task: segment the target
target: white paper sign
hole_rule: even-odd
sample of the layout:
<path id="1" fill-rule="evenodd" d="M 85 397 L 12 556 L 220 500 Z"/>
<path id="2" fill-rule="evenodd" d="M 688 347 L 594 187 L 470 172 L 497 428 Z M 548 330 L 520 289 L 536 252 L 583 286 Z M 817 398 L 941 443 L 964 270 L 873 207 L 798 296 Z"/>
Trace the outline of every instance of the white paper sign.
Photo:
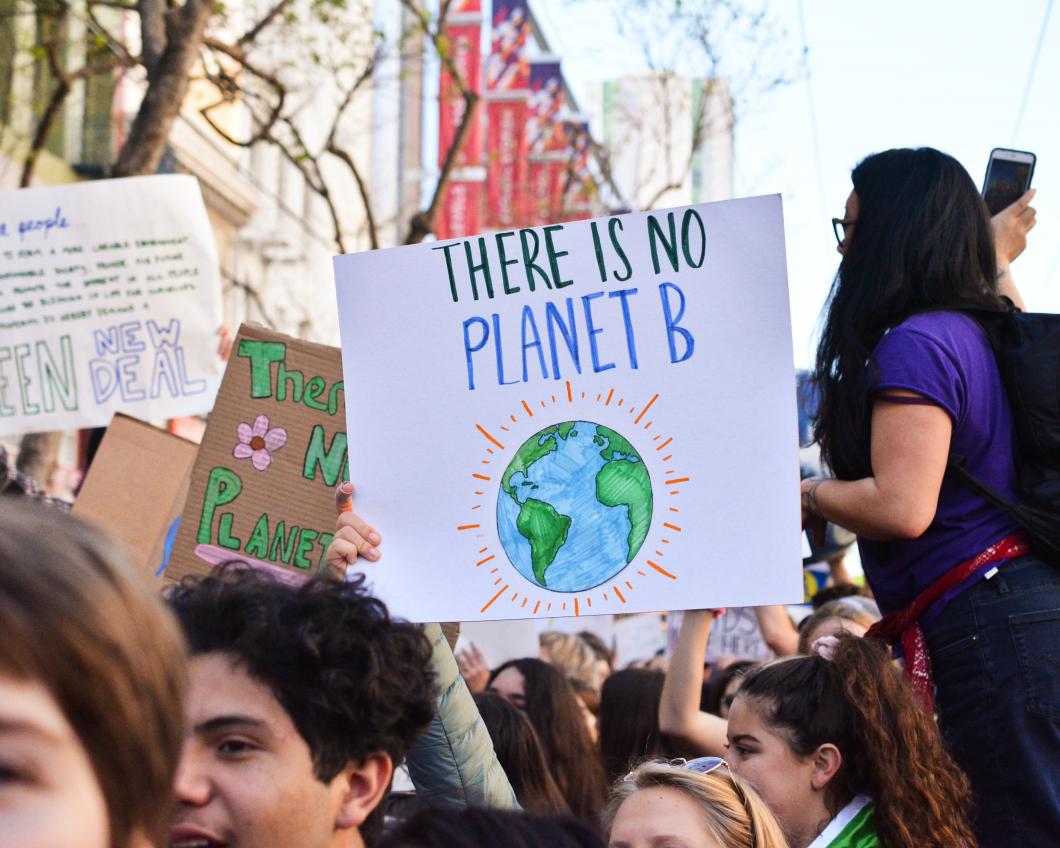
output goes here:
<path id="1" fill-rule="evenodd" d="M 216 352 L 221 309 L 216 248 L 196 179 L 189 176 L 169 175 L 107 180 L 0 193 L 0 436 L 106 425 L 117 411 L 145 420 L 198 414 L 210 410 L 223 366 Z"/>
<path id="2" fill-rule="evenodd" d="M 346 390 L 351 469 L 360 509 L 385 536 L 385 567 L 372 567 L 368 579 L 396 613 L 418 621 L 524 618 L 766 604 L 802 600 L 795 387 L 780 196 L 767 196 L 336 257 L 335 265 Z"/>
<path id="3" fill-rule="evenodd" d="M 457 649 L 458 653 L 474 645 L 481 651 L 489 667 L 496 668 L 509 660 L 539 656 L 539 643 L 538 632 L 532 620 L 515 621 L 467 622 L 462 624 Z"/>
<path id="4" fill-rule="evenodd" d="M 615 623 L 615 668 L 623 668 L 634 662 L 646 662 L 665 652 L 667 645 L 666 631 L 659 613 L 644 614 L 621 617 Z"/>
<path id="5" fill-rule="evenodd" d="M 731 608 L 726 610 L 725 614 L 713 624 L 707 646 L 706 661 L 713 662 L 723 657 L 731 657 L 742 660 L 766 661 L 773 658 L 775 654 L 766 643 L 753 608 Z"/>

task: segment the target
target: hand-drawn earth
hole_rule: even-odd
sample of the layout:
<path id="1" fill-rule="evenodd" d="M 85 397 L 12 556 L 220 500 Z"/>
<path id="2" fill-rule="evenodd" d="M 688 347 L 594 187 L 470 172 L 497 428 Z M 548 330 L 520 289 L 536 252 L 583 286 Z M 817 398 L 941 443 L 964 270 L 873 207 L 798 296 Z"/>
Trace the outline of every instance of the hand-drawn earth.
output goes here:
<path id="1" fill-rule="evenodd" d="M 502 476 L 497 506 L 497 525 L 502 546 L 515 568 L 530 581 L 554 591 L 579 592 L 598 586 L 622 570 L 638 554 L 650 527 L 653 504 L 651 482 L 645 464 L 635 448 L 620 434 L 602 425 L 585 421 L 568 421 L 544 428 L 522 444 Z"/>

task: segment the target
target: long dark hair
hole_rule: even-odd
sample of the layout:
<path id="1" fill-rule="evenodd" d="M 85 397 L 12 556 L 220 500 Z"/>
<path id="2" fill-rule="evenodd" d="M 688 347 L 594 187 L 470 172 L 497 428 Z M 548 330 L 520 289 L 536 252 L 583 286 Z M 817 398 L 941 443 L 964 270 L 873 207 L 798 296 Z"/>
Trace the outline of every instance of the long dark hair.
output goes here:
<path id="1" fill-rule="evenodd" d="M 593 830 L 574 819 L 550 816 L 533 816 L 520 811 L 497 810 L 482 808 L 456 809 L 429 807 L 415 814 L 397 826 L 378 844 L 378 848 L 491 848 L 500 844 L 512 848 L 603 848 L 603 844 Z"/>
<path id="2" fill-rule="evenodd" d="M 574 690 L 563 674 L 546 662 L 535 658 L 511 660 L 491 672 L 490 682 L 506 669 L 513 667 L 521 673 L 525 682 L 525 712 L 536 730 L 555 780 L 574 814 L 583 820 L 595 822 L 605 803 L 607 784 L 600 758 L 589 734 Z"/>
<path id="3" fill-rule="evenodd" d="M 616 781 L 645 759 L 670 757 L 674 755 L 669 738 L 660 733 L 658 723 L 659 708 L 665 675 L 662 671 L 632 668 L 615 672 L 603 683 L 599 717 L 599 747 L 609 782 Z"/>
<path id="4" fill-rule="evenodd" d="M 972 797 L 968 780 L 945 751 L 937 725 L 918 703 L 911 688 L 892 665 L 881 643 L 840 633 L 832 661 L 813 655 L 778 660 L 747 672 L 736 698 L 748 704 L 768 727 L 779 731 L 797 757 L 808 757 L 826 742 L 837 746 L 842 756 L 841 766 L 827 786 L 826 804 L 834 815 L 857 794 L 867 794 L 874 800 L 879 818 L 879 835 L 883 845 L 931 848 L 976 844 L 967 820 Z"/>
<path id="5" fill-rule="evenodd" d="M 508 777 L 520 806 L 529 813 L 541 815 L 570 815 L 570 810 L 549 770 L 538 735 L 526 714 L 495 693 L 487 692 L 474 695 L 474 699 L 491 738 L 498 760 Z"/>
<path id="6" fill-rule="evenodd" d="M 997 266 L 993 236 L 986 206 L 967 171 L 952 157 L 931 148 L 890 150 L 867 157 L 852 171 L 852 183 L 859 203 L 856 221 L 828 299 L 813 378 L 821 396 L 814 430 L 825 460 L 840 479 L 857 479 L 871 474 L 869 449 L 871 353 L 886 331 L 916 313 L 959 306 L 1002 307 L 996 291 Z"/>

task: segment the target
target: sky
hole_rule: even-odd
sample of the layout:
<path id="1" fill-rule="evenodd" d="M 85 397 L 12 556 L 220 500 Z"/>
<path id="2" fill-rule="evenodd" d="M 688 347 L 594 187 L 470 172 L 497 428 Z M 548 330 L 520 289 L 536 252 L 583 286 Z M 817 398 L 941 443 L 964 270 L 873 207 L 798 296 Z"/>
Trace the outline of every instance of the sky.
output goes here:
<path id="1" fill-rule="evenodd" d="M 829 219 L 842 216 L 852 168 L 867 154 L 893 147 L 932 146 L 956 156 L 981 186 L 991 148 L 1006 147 L 1032 151 L 1039 157 L 1033 181 L 1038 220 L 1024 255 L 1013 265 L 1013 274 L 1030 311 L 1060 312 L 1060 9 L 1052 9 L 1021 124 L 1017 122 L 1049 0 L 1022 0 L 1010 3 L 894 0 L 886 4 L 806 0 L 802 4 L 807 68 L 801 79 L 738 105 L 735 138 L 735 192 L 737 196 L 783 194 L 795 363 L 802 368 L 812 363 L 814 330 L 839 259 Z M 603 0 L 531 0 L 576 95 L 586 99 L 593 82 L 639 71 L 638 54 L 619 34 L 609 4 Z M 775 0 L 767 8 L 783 33 L 781 45 L 793 58 L 795 76 L 804 41 L 797 0 Z"/>

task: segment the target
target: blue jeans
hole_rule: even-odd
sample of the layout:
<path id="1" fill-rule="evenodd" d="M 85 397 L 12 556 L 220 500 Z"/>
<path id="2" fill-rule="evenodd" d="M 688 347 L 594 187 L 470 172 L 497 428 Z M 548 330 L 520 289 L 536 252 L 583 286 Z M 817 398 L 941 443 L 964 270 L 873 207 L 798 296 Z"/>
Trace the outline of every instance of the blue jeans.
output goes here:
<path id="1" fill-rule="evenodd" d="M 980 581 L 955 599 L 924 629 L 937 689 L 936 706 L 950 753 L 971 779 L 977 802 L 974 826 L 982 848 L 1060 845 L 1060 570 L 1030 555 L 1005 563 L 992 579 Z"/>

